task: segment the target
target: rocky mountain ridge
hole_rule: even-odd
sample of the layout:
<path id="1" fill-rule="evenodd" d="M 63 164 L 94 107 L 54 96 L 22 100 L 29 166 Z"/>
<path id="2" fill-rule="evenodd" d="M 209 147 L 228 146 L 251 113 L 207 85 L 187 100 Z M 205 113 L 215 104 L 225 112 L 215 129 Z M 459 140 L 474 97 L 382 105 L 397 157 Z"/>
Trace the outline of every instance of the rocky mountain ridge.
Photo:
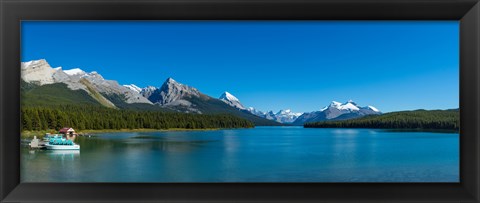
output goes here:
<path id="1" fill-rule="evenodd" d="M 70 90 L 84 90 L 93 98 L 101 104 L 108 107 L 117 108 L 119 100 L 128 104 L 145 104 L 170 109 L 176 111 L 190 113 L 223 113 L 227 112 L 237 114 L 264 123 L 268 123 L 261 120 L 264 119 L 279 123 L 301 125 L 306 122 L 311 122 L 327 120 L 338 120 L 354 118 L 374 114 L 382 114 L 379 110 L 372 106 L 359 107 L 355 102 L 351 101 L 342 104 L 334 101 L 329 105 L 318 111 L 306 113 L 294 113 L 290 109 L 280 110 L 276 113 L 272 111 L 263 112 L 252 107 L 247 108 L 241 103 L 239 99 L 229 92 L 225 92 L 217 99 L 204 94 L 195 88 L 178 82 L 171 78 L 167 78 L 160 87 L 150 86 L 142 88 L 134 84 L 120 85 L 116 80 L 107 80 L 96 71 L 88 72 L 78 68 L 63 71 L 62 67 L 52 68 L 45 59 L 26 62 L 21 63 L 21 75 L 24 82 L 39 85 L 45 85 L 57 83 L 65 83 Z"/>

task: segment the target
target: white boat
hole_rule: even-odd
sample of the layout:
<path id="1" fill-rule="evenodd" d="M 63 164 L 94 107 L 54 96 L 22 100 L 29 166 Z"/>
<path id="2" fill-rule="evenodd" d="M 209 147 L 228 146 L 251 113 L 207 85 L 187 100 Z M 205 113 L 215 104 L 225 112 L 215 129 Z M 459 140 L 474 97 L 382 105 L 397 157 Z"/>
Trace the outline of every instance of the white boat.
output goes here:
<path id="1" fill-rule="evenodd" d="M 45 145 L 46 149 L 53 150 L 79 150 L 80 148 L 80 146 L 72 141 L 59 136 L 55 136 L 50 138 L 48 143 L 46 144 Z"/>
<path id="2" fill-rule="evenodd" d="M 46 149 L 55 150 L 79 150 L 80 148 L 80 146 L 76 144 L 70 145 L 59 145 L 49 144 L 45 144 Z"/>

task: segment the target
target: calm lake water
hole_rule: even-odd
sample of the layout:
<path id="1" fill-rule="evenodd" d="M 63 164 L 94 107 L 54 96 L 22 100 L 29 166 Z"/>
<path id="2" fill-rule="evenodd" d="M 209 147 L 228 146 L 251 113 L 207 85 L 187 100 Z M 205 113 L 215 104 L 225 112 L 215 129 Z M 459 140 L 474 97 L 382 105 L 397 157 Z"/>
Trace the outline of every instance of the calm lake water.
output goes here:
<path id="1" fill-rule="evenodd" d="M 305 129 L 301 127 L 257 127 L 253 129 L 243 129 L 203 131 L 151 132 L 125 133 L 104 133 L 91 138 L 81 137 L 75 141 L 82 146 L 80 151 L 54 151 L 21 149 L 21 180 L 27 182 L 459 182 L 459 135 L 455 133 L 402 132 L 368 129 Z"/>

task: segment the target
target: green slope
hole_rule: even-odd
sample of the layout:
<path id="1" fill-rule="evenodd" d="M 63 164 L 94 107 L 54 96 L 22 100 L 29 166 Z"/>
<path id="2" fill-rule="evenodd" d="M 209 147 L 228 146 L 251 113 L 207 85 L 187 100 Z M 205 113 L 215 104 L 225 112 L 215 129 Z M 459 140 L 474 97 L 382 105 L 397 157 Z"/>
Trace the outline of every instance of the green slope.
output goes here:
<path id="1" fill-rule="evenodd" d="M 170 111 L 155 105 L 137 103 L 131 104 L 126 103 L 123 95 L 105 95 L 93 90 L 94 89 L 88 86 L 90 93 L 83 90 L 70 90 L 67 85 L 63 83 L 58 83 L 39 86 L 22 81 L 21 86 L 21 97 L 22 105 L 29 106 L 47 106 L 70 105 L 86 105 L 103 106 L 113 108 L 146 111 Z"/>
<path id="2" fill-rule="evenodd" d="M 27 83 L 22 80 L 21 87 L 21 104 L 28 106 L 41 106 L 64 105 L 102 105 L 91 97 L 86 91 L 82 90 L 72 90 L 68 88 L 66 84 L 62 83 L 58 83 L 39 86 Z"/>
<path id="3" fill-rule="evenodd" d="M 460 125 L 459 117 L 460 117 L 458 108 L 453 110 L 425 110 L 405 111 L 386 113 L 387 114 L 368 116 L 355 119 L 339 121 L 329 121 L 309 123 L 304 124 L 304 127 L 309 128 L 374 128 L 397 129 L 435 129 L 458 130 Z"/>
<path id="4" fill-rule="evenodd" d="M 126 103 L 123 95 L 109 94 L 110 95 L 98 93 L 92 89 L 94 88 L 89 88 L 90 92 L 82 90 L 70 90 L 65 83 L 58 83 L 39 86 L 27 83 L 22 81 L 21 89 L 22 101 L 22 105 L 29 106 L 44 106 L 67 105 L 89 105 L 102 106 L 139 111 L 157 111 L 172 112 L 176 110 L 184 111 L 184 107 L 178 106 L 172 109 L 160 107 L 161 106 L 138 103 L 130 104 Z M 194 97 L 188 99 L 195 107 L 202 112 L 209 112 L 203 114 L 228 114 L 246 119 L 252 122 L 257 126 L 268 126 L 283 125 L 283 124 L 256 116 L 246 111 L 241 111 L 219 100 L 204 95 L 200 98 Z M 85 84 L 89 87 L 89 83 Z"/>
<path id="5" fill-rule="evenodd" d="M 248 120 L 252 122 L 257 126 L 279 126 L 284 125 L 275 121 L 274 121 L 259 117 L 248 112 L 239 110 L 217 99 L 214 99 L 205 95 L 200 96 L 202 97 L 193 97 L 186 99 L 194 105 L 194 107 L 202 112 L 208 112 L 208 114 L 228 114 L 240 117 Z M 185 110 L 180 106 L 176 106 L 175 109 L 180 110 Z"/>

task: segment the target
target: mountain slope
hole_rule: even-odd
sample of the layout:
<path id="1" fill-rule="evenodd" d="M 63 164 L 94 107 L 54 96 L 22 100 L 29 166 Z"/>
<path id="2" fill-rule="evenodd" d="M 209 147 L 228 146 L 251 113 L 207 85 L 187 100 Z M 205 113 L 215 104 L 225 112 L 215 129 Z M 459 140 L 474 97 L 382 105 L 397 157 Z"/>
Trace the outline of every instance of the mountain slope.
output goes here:
<path id="1" fill-rule="evenodd" d="M 252 114 L 245 110 L 241 110 L 234 108 L 220 100 L 214 98 L 208 97 L 193 97 L 189 100 L 200 112 L 208 112 L 208 114 L 221 114 L 225 113 L 237 116 L 248 120 L 252 122 L 257 126 L 279 126 L 283 124 L 274 121 L 263 118 L 257 116 Z"/>
<path id="2" fill-rule="evenodd" d="M 82 90 L 72 90 L 68 88 L 66 84 L 62 83 L 49 84 L 40 86 L 35 85 L 27 83 L 22 80 L 21 85 L 21 101 L 22 105 L 31 106 L 41 106 L 64 105 L 91 105 L 100 106 L 101 104 L 90 96 L 86 91 Z"/>
<path id="3" fill-rule="evenodd" d="M 97 101 L 104 106 L 111 108 L 116 108 L 116 106 L 110 101 L 97 91 L 89 81 L 84 78 L 82 78 L 78 81 L 82 84 L 87 88 L 88 92 L 89 95 Z"/>
<path id="4" fill-rule="evenodd" d="M 160 88 L 154 88 L 150 87 L 142 91 L 142 94 L 148 98 L 153 103 L 162 107 L 180 112 L 206 114 L 222 114 L 226 113 L 241 117 L 255 123 L 255 125 L 282 125 L 279 123 L 268 120 L 254 115 L 245 110 L 243 110 L 233 107 L 221 100 L 213 98 L 200 92 L 200 91 L 195 88 L 180 83 L 169 77 Z"/>

